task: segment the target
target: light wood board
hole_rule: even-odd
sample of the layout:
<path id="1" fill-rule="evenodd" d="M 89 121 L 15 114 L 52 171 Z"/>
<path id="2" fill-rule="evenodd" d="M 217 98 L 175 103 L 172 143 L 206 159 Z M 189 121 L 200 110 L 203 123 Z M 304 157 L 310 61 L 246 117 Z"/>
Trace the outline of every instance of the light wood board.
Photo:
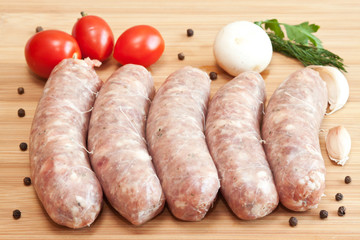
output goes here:
<path id="1" fill-rule="evenodd" d="M 360 109 L 360 6 L 359 0 L 319 1 L 309 0 L 267 1 L 263 0 L 251 1 L 220 0 L 202 1 L 189 0 L 173 1 L 158 0 L 106 1 L 80 1 L 0 0 L 0 239 L 360 239 L 360 133 L 359 129 Z M 216 66 L 212 51 L 212 45 L 216 34 L 222 26 L 236 20 L 245 20 L 252 21 L 276 18 L 285 23 L 296 24 L 306 21 L 320 25 L 320 30 L 316 34 L 323 42 L 324 47 L 343 57 L 348 71 L 347 76 L 350 86 L 350 98 L 345 107 L 336 113 L 326 117 L 322 124 L 322 130 L 342 124 L 349 130 L 352 138 L 352 148 L 349 161 L 344 167 L 333 164 L 326 155 L 324 140 L 324 134 L 320 134 L 320 142 L 327 170 L 325 196 L 317 209 L 302 213 L 291 212 L 280 205 L 271 215 L 261 219 L 252 221 L 243 221 L 236 218 L 228 208 L 224 200 L 220 197 L 202 222 L 184 222 L 174 219 L 167 209 L 154 219 L 141 227 L 134 227 L 125 220 L 106 204 L 96 222 L 89 228 L 74 230 L 59 226 L 52 222 L 42 207 L 32 186 L 26 187 L 23 183 L 23 178 L 30 175 L 28 151 L 22 152 L 19 148 L 19 142 L 28 142 L 30 128 L 37 102 L 42 92 L 44 82 L 29 71 L 24 58 L 24 46 L 33 33 L 36 26 L 40 25 L 47 29 L 59 29 L 70 33 L 73 26 L 81 11 L 100 16 L 108 22 L 112 29 L 116 38 L 127 28 L 139 24 L 148 24 L 157 28 L 163 35 L 166 45 L 165 52 L 158 62 L 149 68 L 158 88 L 168 75 L 183 66 L 190 65 L 200 68 L 207 72 L 213 71 L 218 72 L 219 78 L 212 83 L 212 94 L 232 78 Z M 289 74 L 303 66 L 297 61 L 274 53 L 270 66 L 262 75 L 265 80 L 268 99 L 276 88 Z M 103 81 L 119 66 L 112 58 L 96 70 Z M 296 216 L 300 222 L 296 228 L 289 227 L 288 222 L 290 216 Z M 345 217 L 337 217 L 337 208 L 342 205 L 346 206 L 347 210 Z M 328 210 L 330 216 L 325 220 L 319 219 L 319 212 L 322 208 Z M 19 209 L 23 212 L 20 220 L 14 220 L 11 213 L 15 209 Z M 343 192 L 344 200 L 336 203 L 334 196 L 338 192 Z M 17 115 L 18 108 L 25 108 L 26 116 L 20 119 Z M 191 38 L 186 37 L 186 28 L 193 28 L 195 33 Z M 353 181 L 348 185 L 344 184 L 344 178 L 347 174 L 351 176 Z M 179 52 L 185 53 L 185 61 L 179 61 L 176 57 Z M 19 96 L 16 89 L 21 86 L 25 88 L 25 94 Z"/>

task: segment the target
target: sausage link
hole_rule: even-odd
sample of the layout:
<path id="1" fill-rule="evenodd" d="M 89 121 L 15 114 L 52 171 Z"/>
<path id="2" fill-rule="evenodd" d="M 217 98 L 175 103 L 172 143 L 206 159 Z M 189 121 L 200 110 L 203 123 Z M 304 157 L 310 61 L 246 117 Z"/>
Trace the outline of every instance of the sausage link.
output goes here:
<path id="1" fill-rule="evenodd" d="M 212 204 L 217 194 L 219 187 L 219 182 L 217 172 L 206 144 L 204 133 L 204 123 L 210 89 L 210 80 L 206 73 L 198 69 L 190 67 L 186 67 L 177 71 L 170 75 L 160 88 L 154 99 L 150 108 L 147 126 L 147 137 L 150 152 L 153 158 L 154 164 L 161 182 L 166 198 L 170 210 L 174 216 L 182 220 L 191 221 L 198 221 L 203 218 Z"/>
<path id="2" fill-rule="evenodd" d="M 271 171 L 265 156 L 265 153 L 261 142 L 260 129 L 260 124 L 263 115 L 262 111 L 266 97 L 265 92 L 265 84 L 260 74 L 253 72 L 246 72 L 241 74 L 226 84 L 216 92 L 209 105 L 206 123 L 206 139 L 212 156 L 218 171 L 221 183 L 221 191 L 228 204 L 234 213 L 241 219 L 248 220 L 259 218 L 265 216 L 273 211 L 278 204 L 278 196 Z"/>
<path id="3" fill-rule="evenodd" d="M 65 59 L 55 67 L 46 83 L 33 120 L 30 136 L 30 158 L 32 178 L 36 192 L 46 211 L 54 222 L 72 228 L 79 228 L 90 225 L 96 218 L 101 210 L 102 202 L 102 192 L 101 187 L 94 173 L 90 167 L 88 156 L 85 147 L 90 111 L 93 105 L 96 94 L 100 88 L 102 83 L 93 69 L 93 63 L 89 60 Z"/>
<path id="4" fill-rule="evenodd" d="M 156 174 L 149 154 L 147 148 L 145 137 L 145 128 L 146 118 L 150 104 L 155 92 L 152 78 L 150 74 L 143 66 L 128 64 L 116 70 L 103 86 L 96 100 L 90 121 L 88 142 L 89 148 L 94 153 L 90 155 L 92 166 L 97 175 L 109 202 L 117 211 L 129 221 L 135 225 L 139 225 L 147 221 L 157 215 L 163 209 L 165 200 L 159 180 Z"/>
<path id="5" fill-rule="evenodd" d="M 289 209 L 296 211 L 305 211 L 312 208 L 316 208 L 323 194 L 325 186 L 325 168 L 323 159 L 321 153 L 318 135 L 321 122 L 325 113 L 327 106 L 327 90 L 326 85 L 317 72 L 309 68 L 305 68 L 290 75 L 278 88 L 272 96 L 267 107 L 262 129 L 262 135 L 265 141 L 265 151 L 271 168 L 273 172 L 281 203 Z"/>

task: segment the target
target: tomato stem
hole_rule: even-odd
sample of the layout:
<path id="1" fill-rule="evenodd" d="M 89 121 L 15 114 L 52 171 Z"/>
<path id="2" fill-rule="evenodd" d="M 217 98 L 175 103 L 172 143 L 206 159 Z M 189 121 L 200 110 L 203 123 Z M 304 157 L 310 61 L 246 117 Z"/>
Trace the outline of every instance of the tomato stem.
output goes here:
<path id="1" fill-rule="evenodd" d="M 80 12 L 82 13 L 80 13 L 82 17 L 84 17 L 88 15 L 88 14 L 83 11 Z"/>

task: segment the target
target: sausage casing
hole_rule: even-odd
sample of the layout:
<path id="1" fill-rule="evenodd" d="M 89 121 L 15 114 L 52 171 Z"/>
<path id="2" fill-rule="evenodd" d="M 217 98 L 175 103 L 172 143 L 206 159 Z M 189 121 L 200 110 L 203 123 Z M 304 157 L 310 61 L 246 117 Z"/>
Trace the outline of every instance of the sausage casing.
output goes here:
<path id="1" fill-rule="evenodd" d="M 95 103 L 90 122 L 88 139 L 89 149 L 93 152 L 90 156 L 92 166 L 98 177 L 108 201 L 121 215 L 135 225 L 140 225 L 157 215 L 163 208 L 165 200 L 160 183 L 153 166 L 151 157 L 148 152 L 145 137 L 145 130 L 146 118 L 150 104 L 155 92 L 152 76 L 143 66 L 129 64 L 123 66 L 113 73 L 103 86 L 100 91 Z"/>
<path id="2" fill-rule="evenodd" d="M 317 72 L 309 68 L 304 68 L 293 73 L 279 86 L 270 99 L 265 113 L 262 130 L 262 135 L 265 141 L 265 151 L 271 168 L 273 172 L 281 203 L 286 207 L 295 211 L 304 211 L 312 208 L 316 208 L 323 194 L 325 187 L 325 176 L 326 172 L 324 162 L 321 153 L 318 134 L 321 122 L 326 111 L 328 98 L 326 84 L 321 78 Z"/>
<path id="3" fill-rule="evenodd" d="M 217 172 L 206 144 L 204 132 L 205 122 L 205 118 L 210 90 L 210 80 L 207 74 L 198 69 L 190 67 L 185 67 L 171 74 L 162 85 L 156 95 L 151 105 L 147 125 L 147 138 L 151 155 L 165 194 L 168 206 L 173 215 L 181 220 L 192 221 L 198 221 L 203 218 L 212 204 L 217 194 L 219 187 L 219 182 Z"/>
<path id="4" fill-rule="evenodd" d="M 272 212 L 278 204 L 278 196 L 271 171 L 266 158 L 261 139 L 260 130 L 260 124 L 262 119 L 264 103 L 266 98 L 264 81 L 259 73 L 252 72 L 244 72 L 226 84 L 217 91 L 210 102 L 206 123 L 206 139 L 212 156 L 218 170 L 221 184 L 221 192 L 233 212 L 240 218 L 246 220 L 254 219 L 262 217 Z"/>
<path id="5" fill-rule="evenodd" d="M 101 210 L 102 202 L 102 189 L 94 173 L 91 169 L 86 148 L 86 139 L 90 114 L 96 95 L 102 83 L 93 68 L 93 63 L 89 60 L 65 59 L 55 67 L 46 83 L 34 117 L 30 135 L 30 158 L 32 178 L 38 196 L 49 216 L 57 223 L 72 228 L 79 228 L 90 225 L 96 218 Z"/>

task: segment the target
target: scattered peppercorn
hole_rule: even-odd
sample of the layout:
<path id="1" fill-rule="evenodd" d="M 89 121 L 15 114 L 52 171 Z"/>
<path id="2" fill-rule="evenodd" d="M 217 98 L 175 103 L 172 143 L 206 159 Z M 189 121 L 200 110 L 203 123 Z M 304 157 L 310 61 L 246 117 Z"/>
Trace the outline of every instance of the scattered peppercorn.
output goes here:
<path id="1" fill-rule="evenodd" d="M 323 219 L 327 218 L 328 216 L 328 212 L 325 210 L 321 210 L 320 213 L 320 218 Z"/>
<path id="2" fill-rule="evenodd" d="M 184 60 L 185 56 L 182 52 L 178 54 L 178 59 L 180 60 Z"/>
<path id="3" fill-rule="evenodd" d="M 40 32 L 44 30 L 41 26 L 37 26 L 36 29 L 36 33 Z"/>
<path id="4" fill-rule="evenodd" d="M 25 110 L 21 108 L 19 109 L 18 110 L 18 116 L 20 117 L 24 117 L 25 115 Z"/>
<path id="5" fill-rule="evenodd" d="M 346 213 L 346 208 L 344 206 L 340 206 L 338 209 L 338 216 L 344 216 Z"/>
<path id="6" fill-rule="evenodd" d="M 20 95 L 24 94 L 24 88 L 23 87 L 19 87 L 17 90 L 18 94 Z"/>
<path id="7" fill-rule="evenodd" d="M 13 215 L 14 219 L 19 219 L 21 216 L 21 211 L 17 209 L 13 211 Z"/>
<path id="8" fill-rule="evenodd" d="M 26 151 L 28 147 L 27 143 L 23 142 L 22 143 L 21 142 L 19 146 L 22 151 Z"/>
<path id="9" fill-rule="evenodd" d="M 24 185 L 28 186 L 31 185 L 31 178 L 30 177 L 26 177 L 23 179 Z"/>
<path id="10" fill-rule="evenodd" d="M 187 29 L 187 35 L 188 37 L 192 37 L 194 35 L 194 31 L 191 29 Z"/>
<path id="11" fill-rule="evenodd" d="M 217 73 L 215 72 L 210 72 L 209 76 L 211 80 L 216 80 L 217 78 Z"/>
<path id="12" fill-rule="evenodd" d="M 346 176 L 344 182 L 345 180 L 346 185 L 347 184 L 351 183 L 352 180 L 350 176 Z"/>
<path id="13" fill-rule="evenodd" d="M 293 227 L 297 226 L 298 222 L 298 221 L 296 217 L 291 217 L 289 220 L 289 225 Z"/>
<path id="14" fill-rule="evenodd" d="M 340 201 L 343 200 L 343 194 L 339 193 L 338 192 L 335 196 L 336 201 Z"/>

